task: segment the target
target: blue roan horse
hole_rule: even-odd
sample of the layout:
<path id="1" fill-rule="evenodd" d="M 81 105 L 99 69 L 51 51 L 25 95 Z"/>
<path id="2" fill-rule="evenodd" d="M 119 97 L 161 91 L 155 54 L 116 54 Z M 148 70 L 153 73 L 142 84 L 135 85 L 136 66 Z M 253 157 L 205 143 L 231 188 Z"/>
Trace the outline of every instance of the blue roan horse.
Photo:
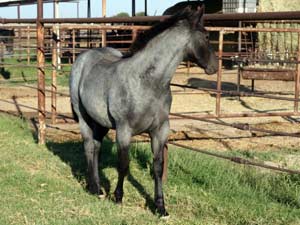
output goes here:
<path id="1" fill-rule="evenodd" d="M 170 88 L 170 82 L 177 67 L 184 58 L 189 58 L 203 68 L 207 74 L 217 73 L 217 59 L 209 44 L 208 33 L 204 28 L 202 18 L 203 10 L 200 6 L 197 10 L 185 9 L 181 12 L 159 23 L 138 37 L 131 49 L 130 54 L 124 56 L 117 50 L 110 48 L 93 49 L 82 53 L 73 64 L 70 80 L 70 91 L 73 110 L 78 118 L 83 139 L 88 168 L 87 175 L 88 189 L 92 194 L 102 195 L 98 171 L 98 159 L 99 151 L 103 138 L 107 133 L 109 129 L 115 129 L 118 152 L 118 182 L 114 193 L 116 202 L 121 202 L 123 195 L 123 182 L 129 167 L 128 150 L 132 136 L 145 132 L 151 136 L 151 146 L 154 155 L 153 159 L 155 187 L 155 203 L 157 212 L 162 216 L 168 216 L 165 208 L 162 185 L 162 172 L 164 160 L 163 155 L 163 149 L 169 135 L 169 115 L 172 99 Z"/>

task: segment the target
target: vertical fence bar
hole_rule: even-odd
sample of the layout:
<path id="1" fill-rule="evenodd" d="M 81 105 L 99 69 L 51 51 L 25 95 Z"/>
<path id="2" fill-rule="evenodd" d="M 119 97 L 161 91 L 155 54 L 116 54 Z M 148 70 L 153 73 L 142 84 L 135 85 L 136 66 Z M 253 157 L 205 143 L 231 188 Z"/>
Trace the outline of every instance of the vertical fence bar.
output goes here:
<path id="1" fill-rule="evenodd" d="M 22 58 L 22 30 L 20 27 L 18 30 L 18 61 L 21 62 Z"/>
<path id="2" fill-rule="evenodd" d="M 22 57 L 21 59 L 22 53 L 22 48 L 21 41 L 22 37 L 21 28 L 19 28 L 18 31 L 18 46 L 17 44 L 18 52 L 17 50 L 18 54 L 18 61 L 21 61 Z M 19 20 L 20 18 L 20 4 L 18 4 L 17 7 L 17 16 Z"/>
<path id="3" fill-rule="evenodd" d="M 91 31 L 89 28 L 87 31 L 87 48 L 91 48 Z"/>
<path id="4" fill-rule="evenodd" d="M 4 48 L 4 44 L 1 40 L 0 43 L 0 70 L 2 73 L 3 67 L 2 63 L 4 62 L 4 55 L 5 51 Z"/>
<path id="5" fill-rule="evenodd" d="M 240 30 L 238 33 L 238 51 L 239 55 L 238 53 L 239 57 L 240 57 L 241 52 L 242 48 L 242 33 Z M 240 61 L 238 66 L 237 81 L 237 91 L 239 94 L 240 90 L 240 84 L 241 80 L 240 77 L 241 75 L 240 68 L 241 70 L 240 65 Z M 242 21 L 240 21 L 238 23 L 240 29 L 242 26 Z M 240 100 L 240 96 L 238 96 L 238 100 Z"/>
<path id="6" fill-rule="evenodd" d="M 56 24 L 55 29 L 56 29 L 55 32 L 57 36 L 57 42 L 56 40 L 57 45 L 57 49 L 56 53 L 57 57 L 57 69 L 59 70 L 61 69 L 61 65 L 60 48 L 60 33 L 59 24 Z M 54 0 L 53 3 L 53 16 L 54 18 L 58 18 L 60 17 L 59 12 L 59 2 L 58 0 Z"/>
<path id="7" fill-rule="evenodd" d="M 60 40 L 59 44 L 60 42 L 59 55 L 60 61 L 58 65 L 59 67 L 60 70 L 63 64 L 66 56 L 64 55 L 65 51 L 66 46 L 67 48 L 66 41 L 67 29 L 65 28 L 61 29 L 60 30 Z"/>
<path id="8" fill-rule="evenodd" d="M 101 41 L 101 47 L 106 47 L 107 45 L 106 31 L 107 30 L 103 29 L 101 31 L 102 36 Z"/>
<path id="9" fill-rule="evenodd" d="M 52 75 L 51 94 L 51 120 L 52 124 L 55 124 L 56 122 L 57 108 L 57 33 L 54 32 L 58 30 L 54 26 L 52 30 L 53 34 L 52 32 Z"/>
<path id="10" fill-rule="evenodd" d="M 144 16 L 147 16 L 148 14 L 147 0 L 145 0 L 144 3 Z"/>
<path id="11" fill-rule="evenodd" d="M 75 60 L 75 44 L 76 46 L 75 39 L 75 31 L 76 30 L 72 29 L 72 62 L 76 61 Z"/>
<path id="12" fill-rule="evenodd" d="M 219 43 L 218 60 L 218 65 L 217 82 L 217 86 L 216 103 L 216 115 L 219 116 L 220 114 L 220 107 L 221 93 L 222 75 L 222 64 L 223 46 L 223 40 L 224 32 L 222 29 L 219 33 Z"/>
<path id="13" fill-rule="evenodd" d="M 238 33 L 238 49 L 239 55 L 241 53 L 242 47 L 242 33 L 240 30 Z M 241 28 L 242 28 L 242 21 L 239 21 L 238 23 L 238 27 Z"/>
<path id="14" fill-rule="evenodd" d="M 57 57 L 57 69 L 60 70 L 61 70 L 61 48 L 60 33 L 61 33 L 60 30 L 59 24 L 56 24 L 55 28 L 56 28 L 55 32 L 57 36 L 57 53 L 56 51 Z"/>
<path id="15" fill-rule="evenodd" d="M 191 75 L 190 74 L 190 69 L 191 65 L 190 61 L 187 61 L 187 76 Z"/>
<path id="16" fill-rule="evenodd" d="M 45 73 L 44 66 L 45 62 L 44 43 L 44 26 L 41 20 L 43 17 L 43 0 L 38 0 L 37 3 L 37 24 L 36 22 L 37 28 L 37 63 L 38 75 L 37 73 L 38 79 L 38 132 L 38 143 L 41 144 L 45 144 L 46 132 L 46 124 L 45 103 Z"/>
<path id="17" fill-rule="evenodd" d="M 132 42 L 134 42 L 136 40 L 137 36 L 137 29 L 136 28 L 132 28 Z"/>
<path id="18" fill-rule="evenodd" d="M 297 64 L 297 68 L 295 82 L 295 94 L 294 111 L 297 112 L 298 112 L 298 108 L 299 102 L 298 104 L 299 96 L 299 89 L 300 73 L 300 66 L 299 62 L 300 58 L 300 32 L 298 32 L 298 44 L 297 59 L 298 63 Z"/>
<path id="19" fill-rule="evenodd" d="M 132 17 L 136 16 L 135 15 L 136 7 L 134 6 L 136 6 L 135 2 L 136 4 L 135 0 L 132 0 Z"/>
<path id="20" fill-rule="evenodd" d="M 102 43 L 102 45 L 100 46 L 105 47 L 107 46 L 107 42 L 106 31 L 104 28 L 101 33 L 102 35 L 102 39 L 101 37 Z M 102 0 L 102 17 L 106 17 L 106 0 Z"/>
<path id="21" fill-rule="evenodd" d="M 27 49 L 26 47 L 27 51 L 27 65 L 31 64 L 30 63 L 30 47 L 31 49 L 30 42 L 30 28 L 31 27 L 27 26 Z"/>

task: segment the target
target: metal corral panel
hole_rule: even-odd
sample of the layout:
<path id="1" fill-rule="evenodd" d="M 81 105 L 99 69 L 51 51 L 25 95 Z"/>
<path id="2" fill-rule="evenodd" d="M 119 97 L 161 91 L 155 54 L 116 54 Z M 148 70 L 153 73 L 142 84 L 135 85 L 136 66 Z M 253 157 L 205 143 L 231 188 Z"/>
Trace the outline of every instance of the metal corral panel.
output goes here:
<path id="1" fill-rule="evenodd" d="M 257 0 L 223 0 L 223 13 L 242 13 L 246 12 L 247 13 L 251 13 L 256 12 L 256 10 Z"/>
<path id="2" fill-rule="evenodd" d="M 7 6 L 21 5 L 36 4 L 37 2 L 37 0 L 0 0 L 0 7 Z M 76 2 L 79 0 L 56 0 L 59 2 Z M 42 2 L 46 3 L 50 2 L 54 2 L 54 0 L 45 0 Z"/>
<path id="3" fill-rule="evenodd" d="M 295 70 L 287 69 L 278 69 L 260 68 L 243 68 L 241 71 L 243 79 L 262 80 L 275 80 L 290 81 L 294 81 L 296 76 L 296 72 Z"/>

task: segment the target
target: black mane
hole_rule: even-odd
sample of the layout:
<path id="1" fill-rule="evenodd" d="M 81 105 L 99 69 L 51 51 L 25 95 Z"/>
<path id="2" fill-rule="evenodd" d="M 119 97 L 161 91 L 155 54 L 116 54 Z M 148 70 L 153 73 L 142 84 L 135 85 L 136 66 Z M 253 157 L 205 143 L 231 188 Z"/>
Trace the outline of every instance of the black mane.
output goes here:
<path id="1" fill-rule="evenodd" d="M 149 41 L 164 31 L 173 26 L 180 20 L 186 19 L 193 12 L 189 9 L 186 9 L 181 12 L 174 15 L 156 24 L 149 29 L 142 32 L 138 34 L 137 38 L 135 40 L 131 45 L 128 51 L 124 54 L 123 58 L 131 57 L 133 55 L 137 52 L 145 47 Z"/>

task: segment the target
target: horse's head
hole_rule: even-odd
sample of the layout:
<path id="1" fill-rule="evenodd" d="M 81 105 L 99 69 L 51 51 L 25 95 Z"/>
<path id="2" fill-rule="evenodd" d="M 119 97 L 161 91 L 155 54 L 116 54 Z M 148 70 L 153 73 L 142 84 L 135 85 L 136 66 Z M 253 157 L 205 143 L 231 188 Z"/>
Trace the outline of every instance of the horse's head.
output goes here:
<path id="1" fill-rule="evenodd" d="M 218 68 L 218 61 L 216 56 L 209 42 L 209 35 L 208 31 L 204 27 L 203 18 L 204 11 L 204 7 L 200 7 L 196 10 L 192 10 L 188 7 L 184 10 L 188 12 L 188 21 L 191 27 L 191 38 L 186 50 L 185 59 L 197 64 L 199 66 L 204 69 L 207 74 L 213 74 L 217 72 Z"/>

